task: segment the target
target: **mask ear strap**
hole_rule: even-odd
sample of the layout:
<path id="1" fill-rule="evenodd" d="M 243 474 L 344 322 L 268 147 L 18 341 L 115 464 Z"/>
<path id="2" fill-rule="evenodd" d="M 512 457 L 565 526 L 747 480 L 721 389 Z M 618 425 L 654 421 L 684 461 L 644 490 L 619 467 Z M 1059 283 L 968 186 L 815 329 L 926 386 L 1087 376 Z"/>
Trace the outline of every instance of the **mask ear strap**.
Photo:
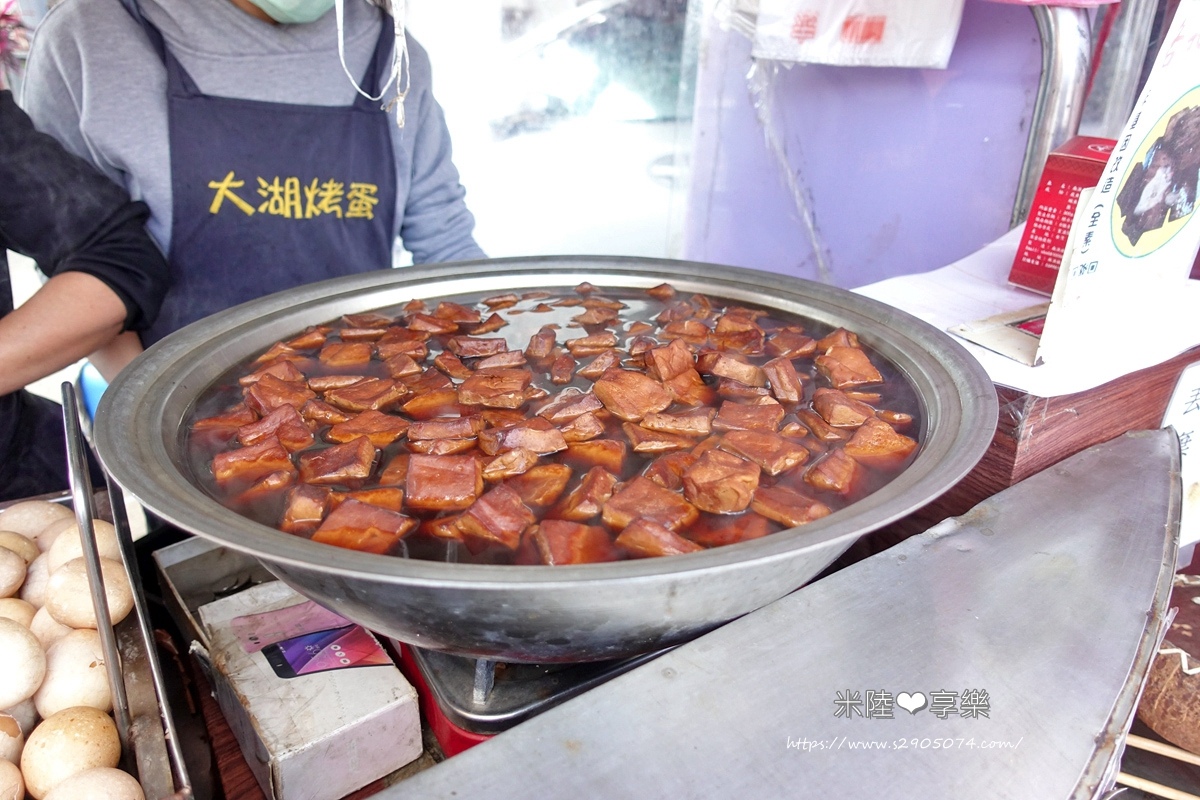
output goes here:
<path id="1" fill-rule="evenodd" d="M 381 89 L 378 96 L 373 96 L 364 91 L 346 65 L 344 49 L 344 0 L 335 0 L 335 10 L 338 38 L 338 49 L 340 62 L 345 73 L 358 93 L 368 100 L 380 102 L 394 82 L 398 84 L 397 95 L 381 107 L 388 111 L 397 106 L 397 123 L 400 128 L 404 126 L 404 109 L 403 102 L 410 88 L 410 70 L 405 24 L 406 0 L 387 0 L 391 8 L 395 31 L 395 43 L 393 51 L 393 66 L 387 81 Z"/>

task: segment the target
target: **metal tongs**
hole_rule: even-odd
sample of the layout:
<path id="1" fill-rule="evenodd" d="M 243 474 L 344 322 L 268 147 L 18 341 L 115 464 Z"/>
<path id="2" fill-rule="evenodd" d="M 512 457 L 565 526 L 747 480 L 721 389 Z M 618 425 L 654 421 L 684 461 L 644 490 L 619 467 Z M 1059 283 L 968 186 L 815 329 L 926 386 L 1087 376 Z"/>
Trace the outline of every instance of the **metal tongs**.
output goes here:
<path id="1" fill-rule="evenodd" d="M 113 700 L 114 714 L 125 761 L 132 767 L 147 798 L 190 800 L 193 796 L 179 740 L 167 700 L 167 694 L 151 628 L 123 495 L 119 486 L 106 475 L 106 482 L 122 561 L 130 582 L 134 603 L 132 614 L 136 621 L 136 631 L 123 624 L 119 632 L 113 629 L 102 576 L 99 554 L 92 522 L 96 514 L 86 455 L 87 444 L 81 429 L 81 412 L 73 384 L 64 381 L 62 391 L 68 463 L 73 505 L 80 532 L 83 553 Z M 149 671 L 153 692 L 145 692 L 145 681 L 135 680 L 140 671 Z M 127 686 L 123 664 L 135 678 Z"/>

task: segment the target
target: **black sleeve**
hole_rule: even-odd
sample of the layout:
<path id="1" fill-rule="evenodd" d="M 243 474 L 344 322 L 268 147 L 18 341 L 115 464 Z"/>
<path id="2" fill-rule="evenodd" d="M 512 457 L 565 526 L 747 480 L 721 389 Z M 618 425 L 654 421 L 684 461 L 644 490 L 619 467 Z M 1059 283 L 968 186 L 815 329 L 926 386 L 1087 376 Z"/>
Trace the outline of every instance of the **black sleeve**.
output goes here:
<path id="1" fill-rule="evenodd" d="M 35 259 L 43 272 L 50 276 L 70 270 L 91 274 L 112 288 L 127 306 L 126 329 L 144 330 L 153 323 L 170 282 L 167 263 L 144 227 L 150 211 L 143 203 L 131 202 L 124 190 L 79 158 L 67 152 L 54 138 L 36 131 L 27 116 L 16 105 L 9 91 L 0 91 L 0 238 L 6 247 Z"/>

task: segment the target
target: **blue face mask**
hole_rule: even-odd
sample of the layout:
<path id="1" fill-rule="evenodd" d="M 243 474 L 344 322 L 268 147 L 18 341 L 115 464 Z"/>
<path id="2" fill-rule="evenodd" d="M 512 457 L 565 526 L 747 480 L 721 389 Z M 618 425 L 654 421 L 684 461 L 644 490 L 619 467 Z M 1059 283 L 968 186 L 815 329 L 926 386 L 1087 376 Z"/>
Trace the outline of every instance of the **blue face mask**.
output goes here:
<path id="1" fill-rule="evenodd" d="M 294 24 L 314 22 L 328 12 L 334 5 L 334 0 L 249 0 L 276 21 L 282 23 Z"/>

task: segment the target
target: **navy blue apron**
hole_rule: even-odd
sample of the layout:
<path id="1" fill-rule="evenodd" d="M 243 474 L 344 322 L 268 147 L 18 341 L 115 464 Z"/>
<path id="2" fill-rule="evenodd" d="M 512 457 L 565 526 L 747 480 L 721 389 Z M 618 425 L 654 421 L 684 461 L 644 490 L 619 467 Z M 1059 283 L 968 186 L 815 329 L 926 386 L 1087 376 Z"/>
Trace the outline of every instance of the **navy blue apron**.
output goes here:
<path id="1" fill-rule="evenodd" d="M 314 281 L 391 267 L 396 201 L 395 169 L 389 115 L 360 94 L 351 106 L 333 107 L 266 102 L 204 95 L 166 46 L 161 33 L 142 16 L 136 0 L 120 0 L 146 32 L 166 67 L 173 209 L 168 259 L 173 280 L 155 325 L 141 336 L 146 346 L 189 323 L 248 300 Z M 389 73 L 393 35 L 386 17 L 370 63 L 360 84 L 369 94 L 378 95 L 381 77 Z"/>

